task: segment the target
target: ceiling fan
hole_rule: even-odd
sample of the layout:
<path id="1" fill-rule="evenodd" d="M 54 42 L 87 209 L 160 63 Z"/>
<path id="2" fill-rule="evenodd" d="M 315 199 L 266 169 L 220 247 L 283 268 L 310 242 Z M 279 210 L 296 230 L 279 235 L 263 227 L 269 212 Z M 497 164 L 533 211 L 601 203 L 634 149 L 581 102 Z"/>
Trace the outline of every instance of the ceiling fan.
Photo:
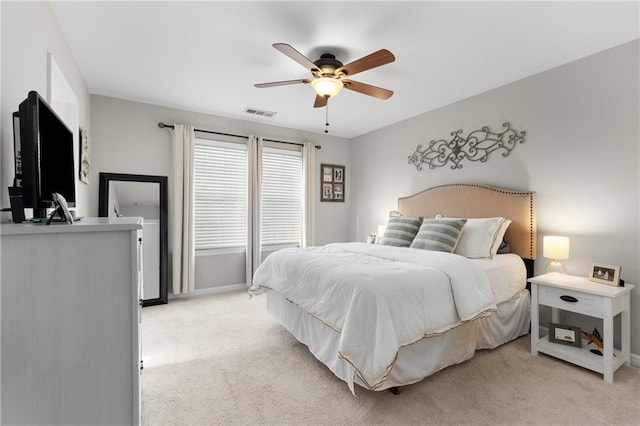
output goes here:
<path id="1" fill-rule="evenodd" d="M 296 84 L 306 84 L 310 83 L 316 92 L 314 107 L 325 107 L 329 98 L 335 96 L 343 87 L 347 89 L 381 99 L 387 99 L 393 95 L 392 91 L 349 79 L 355 74 L 393 62 L 396 58 L 389 50 L 382 49 L 345 65 L 329 53 L 322 54 L 320 58 L 313 62 L 287 43 L 274 43 L 273 47 L 279 51 L 297 62 L 311 72 L 314 78 L 311 78 L 254 84 L 258 88 L 263 88 Z"/>

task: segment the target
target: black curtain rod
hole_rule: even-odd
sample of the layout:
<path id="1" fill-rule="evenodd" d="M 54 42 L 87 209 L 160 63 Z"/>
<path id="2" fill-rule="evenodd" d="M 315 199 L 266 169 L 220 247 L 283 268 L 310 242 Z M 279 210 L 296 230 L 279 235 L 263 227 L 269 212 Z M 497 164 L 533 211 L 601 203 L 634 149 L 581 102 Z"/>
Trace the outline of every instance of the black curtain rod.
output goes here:
<path id="1" fill-rule="evenodd" d="M 200 129 L 194 129 L 194 131 L 205 133 L 220 135 L 227 136 L 243 138 L 247 139 L 248 136 L 232 134 L 213 131 Z M 303 146 L 303 144 L 299 143 L 290 142 L 271 139 L 263 139 L 263 141 L 275 142 L 300 146 Z M 168 125 L 162 122 L 160 122 L 157 124 L 159 128 L 174 128 L 174 125 Z M 322 147 L 319 145 L 314 145 L 315 148 L 319 150 Z"/>

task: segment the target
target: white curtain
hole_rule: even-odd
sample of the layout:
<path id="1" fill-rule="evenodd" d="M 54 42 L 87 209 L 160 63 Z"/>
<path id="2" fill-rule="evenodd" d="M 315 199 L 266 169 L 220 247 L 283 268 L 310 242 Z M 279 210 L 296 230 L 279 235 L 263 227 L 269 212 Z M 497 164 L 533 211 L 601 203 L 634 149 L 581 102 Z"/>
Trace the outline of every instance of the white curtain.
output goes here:
<path id="1" fill-rule="evenodd" d="M 302 148 L 303 162 L 303 172 L 304 182 L 303 189 L 303 208 L 301 237 L 302 236 L 301 246 L 305 247 L 314 245 L 313 237 L 314 211 L 314 193 L 313 189 L 317 188 L 316 181 L 316 174 L 314 169 L 315 159 L 315 149 L 313 145 L 309 143 L 305 143 Z"/>
<path id="2" fill-rule="evenodd" d="M 193 162 L 195 138 L 194 126 L 175 124 L 174 129 L 170 129 L 172 144 L 172 177 L 173 183 L 172 194 L 173 198 L 171 223 L 172 245 L 172 285 L 173 291 L 175 295 L 193 292 L 195 288 L 194 271 L 195 262 L 194 257 L 194 223 L 193 202 L 194 198 L 193 189 Z"/>
<path id="3" fill-rule="evenodd" d="M 261 246 L 261 232 L 260 228 L 261 208 L 262 166 L 263 138 L 251 135 L 248 139 L 248 149 L 249 153 L 248 158 L 249 163 L 248 166 L 249 197 L 247 205 L 247 216 L 248 220 L 247 233 L 246 268 L 246 283 L 248 287 L 252 287 L 253 274 L 261 262 L 262 253 Z"/>

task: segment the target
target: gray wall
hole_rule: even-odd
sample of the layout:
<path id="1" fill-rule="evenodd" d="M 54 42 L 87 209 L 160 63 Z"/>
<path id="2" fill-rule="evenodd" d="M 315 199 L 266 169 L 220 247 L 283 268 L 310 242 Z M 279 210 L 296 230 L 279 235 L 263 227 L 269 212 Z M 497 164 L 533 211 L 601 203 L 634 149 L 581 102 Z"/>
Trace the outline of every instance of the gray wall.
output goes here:
<path id="1" fill-rule="evenodd" d="M 571 238 L 570 259 L 564 262 L 568 273 L 585 276 L 591 261 L 622 266 L 622 278 L 631 283 L 640 283 L 639 258 L 639 115 L 639 42 L 634 41 L 399 123 L 352 140 L 352 238 L 361 240 L 385 221 L 389 210 L 396 208 L 397 199 L 440 184 L 472 182 L 536 191 L 539 235 L 537 273 L 543 273 L 548 261 L 542 257 L 542 236 L 553 234 L 565 235 Z M 447 166 L 438 169 L 418 171 L 407 160 L 418 144 L 426 145 L 432 139 L 447 138 L 451 131 L 461 129 L 466 133 L 486 125 L 498 130 L 506 120 L 515 128 L 527 132 L 525 143 L 516 147 L 506 159 L 495 154 L 485 163 L 463 163 L 463 169 L 452 170 Z M 640 330 L 640 290 L 632 291 L 632 330 Z M 640 335 L 635 331 L 632 340 L 632 352 L 640 354 Z"/>
<path id="2" fill-rule="evenodd" d="M 64 38 L 48 2 L 0 2 L 1 14 L 2 93 L 1 98 L 1 149 L 0 202 L 3 207 L 9 207 L 7 187 L 12 185 L 14 174 L 13 133 L 12 112 L 17 111 L 19 104 L 26 98 L 29 91 L 36 90 L 43 98 L 47 100 L 48 86 L 47 54 L 51 53 L 78 99 L 78 123 L 90 132 L 91 128 L 89 120 L 90 96 L 68 46 Z M 87 214 L 88 209 L 89 187 L 78 180 L 78 165 L 76 157 L 76 192 L 77 212 L 82 216 Z M 7 220 L 11 215 L 3 215 L 2 220 Z"/>
<path id="3" fill-rule="evenodd" d="M 92 159 L 89 215 L 97 215 L 98 201 L 98 177 L 100 172 L 145 174 L 169 176 L 169 189 L 172 184 L 169 130 L 157 128 L 157 122 L 192 124 L 197 128 L 242 135 L 256 134 L 271 139 L 298 142 L 311 142 L 322 146 L 321 150 L 315 150 L 315 175 L 320 176 L 320 163 L 345 164 L 348 189 L 350 184 L 350 149 L 348 140 L 328 135 L 315 134 L 248 121 L 238 120 L 101 96 L 91 95 Z M 351 202 L 349 192 L 345 203 L 320 203 L 319 183 L 312 194 L 315 223 L 311 244 L 316 245 L 349 240 L 349 210 Z M 196 289 L 202 289 L 244 283 L 244 255 L 196 256 Z M 170 206 L 173 198 L 169 194 Z"/>

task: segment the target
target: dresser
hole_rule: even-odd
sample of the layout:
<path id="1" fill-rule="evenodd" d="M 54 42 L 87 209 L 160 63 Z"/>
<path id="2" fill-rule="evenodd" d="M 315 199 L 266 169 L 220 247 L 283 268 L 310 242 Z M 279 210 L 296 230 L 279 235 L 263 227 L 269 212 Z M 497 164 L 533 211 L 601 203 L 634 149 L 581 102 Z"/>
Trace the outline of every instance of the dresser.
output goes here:
<path id="1" fill-rule="evenodd" d="M 1 267 L 1 424 L 114 424 L 123 425 L 140 423 L 140 318 L 142 243 L 142 218 L 86 218 L 73 224 L 0 224 Z"/>

